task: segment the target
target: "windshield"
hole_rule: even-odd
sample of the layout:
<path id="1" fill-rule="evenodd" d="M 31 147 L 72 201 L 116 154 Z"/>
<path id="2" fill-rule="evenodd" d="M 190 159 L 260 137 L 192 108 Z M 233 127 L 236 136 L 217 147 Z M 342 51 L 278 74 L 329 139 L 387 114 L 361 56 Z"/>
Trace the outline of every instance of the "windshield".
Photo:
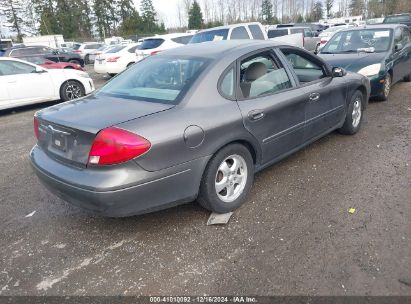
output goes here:
<path id="1" fill-rule="evenodd" d="M 166 103 L 174 105 L 178 103 L 197 78 L 206 65 L 207 60 L 203 58 L 191 58 L 187 59 L 166 57 L 150 56 L 122 73 L 104 86 L 97 94 L 142 101 Z"/>
<path id="2" fill-rule="evenodd" d="M 407 22 L 411 22 L 411 15 L 400 15 L 396 16 L 389 16 L 384 19 L 383 23 L 396 23 Z"/>
<path id="3" fill-rule="evenodd" d="M 166 40 L 162 39 L 158 38 L 159 39 L 145 39 L 137 48 L 138 50 L 142 50 L 153 49 L 158 47 L 162 45 L 162 43 Z"/>
<path id="4" fill-rule="evenodd" d="M 338 32 L 332 36 L 330 40 L 322 49 L 320 53 L 345 53 L 368 52 L 384 52 L 388 50 L 390 46 L 392 37 L 392 30 L 388 29 L 365 29 L 363 30 L 354 30 Z"/>
<path id="5" fill-rule="evenodd" d="M 226 40 L 227 40 L 228 34 L 228 29 L 221 29 L 219 30 L 212 30 L 198 33 L 193 36 L 189 43 L 191 44 L 196 43 L 200 43 L 209 41 Z"/>

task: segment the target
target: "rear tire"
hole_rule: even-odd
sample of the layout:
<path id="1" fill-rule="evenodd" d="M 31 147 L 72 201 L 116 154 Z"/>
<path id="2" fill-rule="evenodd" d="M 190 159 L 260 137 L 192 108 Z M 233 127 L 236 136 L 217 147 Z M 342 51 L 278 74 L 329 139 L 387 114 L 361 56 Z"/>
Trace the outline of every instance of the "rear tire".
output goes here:
<path id="1" fill-rule="evenodd" d="M 112 73 L 108 73 L 109 76 L 112 77 L 116 76 L 118 74 Z"/>
<path id="2" fill-rule="evenodd" d="M 383 91 L 375 98 L 379 101 L 387 101 L 388 99 L 389 94 L 391 90 L 392 82 L 392 78 L 390 73 L 387 73 L 384 79 L 384 84 Z"/>
<path id="3" fill-rule="evenodd" d="M 411 73 L 409 74 L 408 75 L 404 77 L 404 82 L 411 82 Z"/>
<path id="4" fill-rule="evenodd" d="M 84 59 L 84 62 L 86 65 L 90 63 L 89 56 L 90 55 L 86 55 Z"/>
<path id="5" fill-rule="evenodd" d="M 348 107 L 346 117 L 343 125 L 338 131 L 343 134 L 350 135 L 357 133 L 360 128 L 363 118 L 364 100 L 364 96 L 360 91 L 356 91 L 351 98 L 350 103 Z"/>
<path id="6" fill-rule="evenodd" d="M 211 211 L 219 213 L 225 213 L 235 210 L 243 204 L 252 186 L 254 178 L 254 162 L 249 150 L 244 146 L 240 144 L 232 144 L 223 148 L 215 154 L 209 162 L 204 172 L 197 200 L 202 207 Z"/>
<path id="7" fill-rule="evenodd" d="M 127 66 L 127 68 L 131 67 L 135 62 L 130 62 Z"/>
<path id="8" fill-rule="evenodd" d="M 79 82 L 75 80 L 67 80 L 69 81 L 65 81 L 61 87 L 60 92 L 60 96 L 62 101 L 66 101 L 76 99 L 85 96 L 85 90 L 82 84 Z"/>

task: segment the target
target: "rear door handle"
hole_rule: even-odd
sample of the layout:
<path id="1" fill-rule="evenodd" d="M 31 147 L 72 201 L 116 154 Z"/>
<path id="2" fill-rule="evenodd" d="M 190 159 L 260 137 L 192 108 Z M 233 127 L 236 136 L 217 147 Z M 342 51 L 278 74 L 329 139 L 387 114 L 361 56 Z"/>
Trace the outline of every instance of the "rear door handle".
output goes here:
<path id="1" fill-rule="evenodd" d="M 309 96 L 309 101 L 318 101 L 320 97 L 320 94 L 318 93 L 311 93 Z"/>
<path id="2" fill-rule="evenodd" d="M 263 110 L 253 110 L 248 113 L 248 118 L 252 121 L 256 121 L 262 119 L 264 116 L 264 114 Z"/>

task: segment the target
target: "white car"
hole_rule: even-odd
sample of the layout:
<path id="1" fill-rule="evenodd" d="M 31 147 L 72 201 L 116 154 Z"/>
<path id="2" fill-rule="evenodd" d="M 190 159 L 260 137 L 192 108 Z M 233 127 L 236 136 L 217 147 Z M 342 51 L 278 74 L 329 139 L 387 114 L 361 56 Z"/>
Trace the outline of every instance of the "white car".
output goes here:
<path id="1" fill-rule="evenodd" d="M 341 25 L 337 26 L 334 26 L 327 29 L 321 32 L 318 37 L 320 38 L 320 44 L 319 49 L 320 49 L 325 46 L 325 45 L 331 38 L 335 33 L 343 29 L 349 28 L 350 27 L 354 27 L 354 25 Z"/>
<path id="2" fill-rule="evenodd" d="M 86 55 L 98 49 L 105 44 L 101 43 L 95 42 L 86 42 L 84 43 L 78 44 L 74 44 L 73 51 L 74 52 L 80 55 L 80 57 L 84 60 Z"/>
<path id="3" fill-rule="evenodd" d="M 78 98 L 89 94 L 95 90 L 93 81 L 87 73 L 72 69 L 46 69 L 40 66 L 14 58 L 6 57 L 0 57 L 0 110 L 35 103 L 58 100 L 66 101 Z"/>
<path id="4" fill-rule="evenodd" d="M 136 58 L 135 53 L 139 43 L 132 43 L 134 44 L 123 45 L 119 45 L 110 49 L 105 52 L 101 54 L 96 56 L 94 64 L 94 69 L 96 73 L 103 74 L 108 74 L 112 76 L 116 74 L 120 73 L 136 62 Z"/>
<path id="5" fill-rule="evenodd" d="M 174 33 L 172 34 L 158 35 L 153 37 L 145 38 L 142 43 L 138 46 L 136 51 L 137 61 L 139 61 L 148 56 L 153 55 L 157 53 L 162 51 L 179 47 L 186 45 L 190 41 L 194 34 L 188 33 Z"/>

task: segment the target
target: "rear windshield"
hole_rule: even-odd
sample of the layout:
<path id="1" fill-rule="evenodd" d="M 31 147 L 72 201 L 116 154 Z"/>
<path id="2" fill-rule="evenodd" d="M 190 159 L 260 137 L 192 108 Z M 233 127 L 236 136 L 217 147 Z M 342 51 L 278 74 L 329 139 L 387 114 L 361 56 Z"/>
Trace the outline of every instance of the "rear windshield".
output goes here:
<path id="1" fill-rule="evenodd" d="M 158 38 L 160 39 L 145 39 L 137 48 L 138 50 L 142 50 L 153 49 L 158 47 L 162 45 L 162 43 L 166 40 Z"/>
<path id="2" fill-rule="evenodd" d="M 268 38 L 274 38 L 283 36 L 288 35 L 288 29 L 276 29 L 274 30 L 269 30 L 267 34 L 268 36 Z"/>
<path id="3" fill-rule="evenodd" d="M 396 23 L 407 22 L 411 22 L 411 15 L 401 15 L 397 16 L 389 16 L 384 19 L 383 23 Z"/>
<path id="4" fill-rule="evenodd" d="M 108 53 L 116 53 L 120 51 L 126 47 L 127 46 L 118 46 L 114 47 L 110 49 L 107 51 L 105 52 Z"/>
<path id="5" fill-rule="evenodd" d="M 227 40 L 228 33 L 228 29 L 221 29 L 219 30 L 212 30 L 198 33 L 194 35 L 190 42 L 190 44 L 195 43 L 200 43 L 210 41 L 223 40 Z"/>
<path id="6" fill-rule="evenodd" d="M 179 102 L 186 92 L 204 69 L 208 59 L 200 58 L 182 58 L 151 56 L 128 69 L 106 84 L 97 94 L 100 95 L 105 95 L 134 100 L 171 104 L 175 105 Z"/>

